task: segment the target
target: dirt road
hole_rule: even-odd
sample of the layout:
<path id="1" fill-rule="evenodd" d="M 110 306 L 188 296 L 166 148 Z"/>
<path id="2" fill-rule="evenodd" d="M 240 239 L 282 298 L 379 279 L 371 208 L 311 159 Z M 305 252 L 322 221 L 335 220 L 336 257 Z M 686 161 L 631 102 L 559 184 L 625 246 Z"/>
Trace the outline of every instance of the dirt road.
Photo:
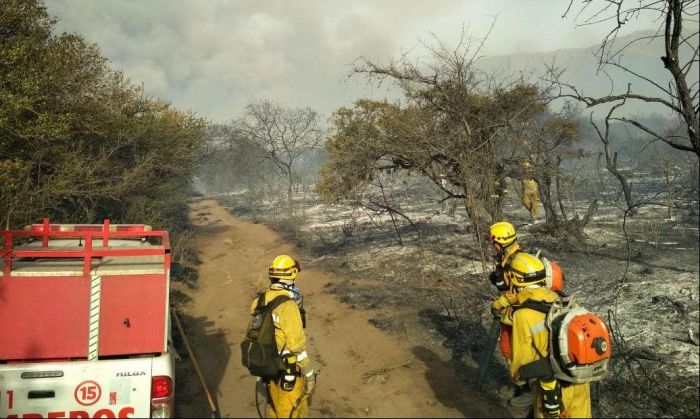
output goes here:
<path id="1" fill-rule="evenodd" d="M 340 279 L 338 275 L 304 268 L 297 282 L 304 295 L 308 321 L 309 352 L 320 374 L 310 413 L 314 417 L 505 417 L 511 414 L 500 406 L 489 403 L 457 378 L 447 359 L 442 359 L 441 352 L 416 339 L 391 335 L 372 326 L 368 321 L 372 316 L 371 310 L 353 310 L 326 291 L 327 285 Z M 281 240 L 277 234 L 263 225 L 247 223 L 236 219 L 214 201 L 201 200 L 190 203 L 191 218 L 197 227 L 195 238 L 201 262 L 197 289 L 189 289 L 181 283 L 173 283 L 173 289 L 193 299 L 179 311 L 208 385 L 217 400 L 221 417 L 257 417 L 254 401 L 254 380 L 241 365 L 239 347 L 248 319 L 248 307 L 256 292 L 267 286 L 266 271 L 270 260 L 278 254 L 300 255 L 299 250 Z M 190 361 L 184 359 L 178 368 L 176 413 L 181 417 L 212 417 Z"/>

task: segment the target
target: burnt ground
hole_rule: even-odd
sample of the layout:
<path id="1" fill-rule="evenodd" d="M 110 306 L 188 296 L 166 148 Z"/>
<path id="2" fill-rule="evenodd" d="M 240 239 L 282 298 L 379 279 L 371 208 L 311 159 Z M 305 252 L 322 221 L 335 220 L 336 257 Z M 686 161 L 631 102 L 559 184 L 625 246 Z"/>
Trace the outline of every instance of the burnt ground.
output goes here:
<path id="1" fill-rule="evenodd" d="M 698 215 L 645 206 L 623 224 L 622 211 L 614 205 L 603 203 L 585 230 L 584 239 L 563 241 L 538 233 L 541 223 L 530 224 L 515 195 L 507 203 L 505 212 L 518 229 L 520 242 L 529 250 L 541 249 L 543 254 L 559 263 L 566 274 L 565 292 L 576 295 L 582 304 L 605 319 L 613 334 L 613 355 L 608 376 L 603 381 L 592 384 L 593 412 L 596 417 L 698 417 L 700 413 L 698 395 L 698 305 Z M 363 280 L 348 279 L 328 285 L 328 291 L 353 308 L 377 313 L 368 322 L 375 327 L 398 336 L 419 336 L 450 351 L 452 357 L 447 366 L 467 385 L 473 383 L 475 369 L 490 322 L 488 303 L 495 293 L 486 279 L 473 228 L 467 221 L 464 209 L 459 207 L 453 217 L 442 214 L 434 196 L 420 189 L 416 195 L 404 191 L 408 204 L 402 208 L 412 219 L 415 225 L 400 228 L 402 246 L 388 219 L 366 217 L 345 207 L 321 205 L 309 194 L 284 209 L 247 194 L 231 194 L 218 197 L 219 201 L 240 218 L 269 225 L 297 244 L 304 252 L 303 258 L 308 264 Z M 497 352 L 492 359 L 483 395 L 507 401 L 509 380 L 502 357 Z"/>
<path id="2" fill-rule="evenodd" d="M 319 375 L 319 384 L 311 402 L 310 417 L 504 417 L 512 414 L 494 397 L 486 397 L 464 385 L 457 374 L 474 375 L 462 361 L 452 358 L 448 349 L 412 332 L 421 328 L 412 326 L 399 333 L 382 330 L 387 313 L 397 313 L 396 309 L 362 309 L 341 303 L 330 290 L 337 283 L 371 284 L 360 278 L 313 268 L 303 257 L 304 268 L 299 284 L 303 291 L 308 323 L 307 336 L 310 357 Z M 264 397 L 255 397 L 255 380 L 241 363 L 240 344 L 248 324 L 250 304 L 256 293 L 267 288 L 267 267 L 274 254 L 300 255 L 300 250 L 266 226 L 243 221 L 231 215 L 215 201 L 199 199 L 189 201 L 193 231 L 190 242 L 198 250 L 197 282 L 193 284 L 178 279 L 172 283 L 172 301 L 176 307 L 192 348 L 192 357 L 183 345 L 182 335 L 175 334 L 177 351 L 182 359 L 176 365 L 176 389 L 175 408 L 177 417 L 257 417 L 256 399 L 262 405 Z M 208 397 L 195 371 L 195 359 L 215 407 L 212 411 L 208 405 Z"/>

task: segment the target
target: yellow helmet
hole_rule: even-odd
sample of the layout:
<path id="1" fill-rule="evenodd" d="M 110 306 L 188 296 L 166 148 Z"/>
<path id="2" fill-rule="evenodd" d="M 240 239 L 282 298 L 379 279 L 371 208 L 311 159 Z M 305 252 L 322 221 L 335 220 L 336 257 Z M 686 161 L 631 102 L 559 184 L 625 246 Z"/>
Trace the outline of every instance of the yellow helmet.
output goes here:
<path id="1" fill-rule="evenodd" d="M 531 171 L 533 168 L 533 166 L 531 162 L 527 160 L 526 160 L 522 163 L 521 167 L 523 171 Z"/>
<path id="2" fill-rule="evenodd" d="M 298 274 L 301 270 L 299 263 L 294 259 L 287 255 L 279 255 L 274 259 L 269 268 L 269 279 L 287 280 L 291 281 L 295 280 Z"/>
<path id="3" fill-rule="evenodd" d="M 507 246 L 514 242 L 517 238 L 516 230 L 512 224 L 508 222 L 502 221 L 503 222 L 498 222 L 492 225 L 489 230 L 489 241 L 498 243 L 503 246 Z"/>
<path id="4" fill-rule="evenodd" d="M 504 276 L 509 283 L 516 287 L 522 287 L 545 283 L 546 272 L 544 264 L 540 259 L 528 253 L 522 252 L 518 252 L 510 259 L 505 268 Z"/>

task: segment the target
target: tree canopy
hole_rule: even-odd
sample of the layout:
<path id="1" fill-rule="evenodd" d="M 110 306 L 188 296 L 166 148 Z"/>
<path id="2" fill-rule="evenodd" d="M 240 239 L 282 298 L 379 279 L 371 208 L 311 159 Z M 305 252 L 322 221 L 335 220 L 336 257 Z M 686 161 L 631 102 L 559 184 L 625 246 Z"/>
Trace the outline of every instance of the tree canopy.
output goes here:
<path id="1" fill-rule="evenodd" d="M 333 133 L 326 142 L 327 162 L 322 168 L 317 190 L 325 200 L 335 202 L 368 192 L 375 176 L 383 171 L 408 170 L 426 176 L 450 197 L 463 199 L 470 217 L 476 221 L 476 206 L 481 205 L 494 221 L 500 217 L 506 178 L 523 178 L 522 163 L 528 160 L 535 164 L 536 171 L 528 176 L 556 178 L 561 160 L 574 154 L 551 152 L 568 146 L 578 137 L 577 124 L 570 121 L 566 115 L 553 115 L 547 111 L 546 90 L 520 77 L 496 80 L 492 75 L 479 71 L 476 66 L 480 44 L 475 47 L 472 42 L 464 42 L 452 51 L 441 44 L 430 49 L 432 61 L 426 65 L 417 64 L 404 56 L 385 64 L 363 59 L 359 60 L 354 70 L 355 74 L 393 81 L 405 96 L 405 104 L 363 100 L 358 100 L 352 108 L 339 108 L 332 117 Z M 532 158 L 548 148 L 552 156 L 559 155 L 560 159 L 543 160 Z M 557 222 L 556 213 L 548 213 L 548 220 Z M 445 188 L 441 178 L 446 178 L 452 187 Z"/>
<path id="2" fill-rule="evenodd" d="M 175 216 L 175 197 L 188 183 L 202 150 L 205 122 L 191 113 L 178 111 L 165 101 L 146 97 L 142 89 L 135 86 L 118 71 L 112 70 L 96 44 L 89 43 L 77 34 L 53 34 L 55 19 L 49 16 L 42 2 L 37 0 L 7 0 L 0 4 L 0 139 L 0 216 L 4 225 L 10 227 L 36 221 L 46 215 L 64 222 L 94 222 L 106 217 L 121 221 L 163 224 L 165 218 Z"/>

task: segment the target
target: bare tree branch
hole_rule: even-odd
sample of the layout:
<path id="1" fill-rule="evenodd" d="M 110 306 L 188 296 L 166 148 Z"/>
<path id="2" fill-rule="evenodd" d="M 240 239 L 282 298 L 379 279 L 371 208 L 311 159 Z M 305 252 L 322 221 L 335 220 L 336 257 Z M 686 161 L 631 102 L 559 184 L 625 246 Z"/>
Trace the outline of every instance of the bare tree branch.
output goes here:
<path id="1" fill-rule="evenodd" d="M 559 87 L 559 97 L 571 98 L 584 103 L 588 108 L 603 104 L 614 104 L 620 101 L 632 100 L 663 105 L 681 118 L 687 135 L 687 143 L 664 137 L 646 127 L 634 117 L 612 118 L 635 126 L 663 141 L 673 148 L 694 153 L 700 157 L 700 140 L 698 130 L 698 90 L 697 83 L 693 83 L 689 86 L 687 78 L 697 60 L 699 31 L 695 30 L 687 36 L 683 31 L 684 21 L 697 21 L 698 7 L 695 1 L 669 0 L 581 0 L 582 4 L 575 20 L 582 19 L 584 25 L 596 24 L 613 21 L 610 31 L 603 39 L 596 53 L 599 59 L 599 67 L 612 66 L 622 70 L 638 78 L 641 82 L 646 83 L 660 90 L 660 94 L 656 96 L 644 95 L 633 92 L 629 85 L 625 94 L 611 94 L 600 97 L 584 96 L 575 86 L 561 81 L 561 72 L 550 71 L 550 80 Z M 643 40 L 650 41 L 661 37 L 664 42 L 664 51 L 660 58 L 673 81 L 667 89 L 658 82 L 625 65 L 615 58 L 632 45 Z M 631 19 L 643 13 L 658 17 L 661 24 L 660 31 L 651 36 L 641 36 L 627 42 L 623 47 L 616 50 L 611 49 L 620 30 Z M 691 55 L 688 61 L 681 63 L 679 50 L 682 45 L 689 46 Z M 573 0 L 568 6 L 564 15 L 568 15 L 572 8 Z M 583 18 L 583 11 L 592 8 L 590 13 Z"/>

